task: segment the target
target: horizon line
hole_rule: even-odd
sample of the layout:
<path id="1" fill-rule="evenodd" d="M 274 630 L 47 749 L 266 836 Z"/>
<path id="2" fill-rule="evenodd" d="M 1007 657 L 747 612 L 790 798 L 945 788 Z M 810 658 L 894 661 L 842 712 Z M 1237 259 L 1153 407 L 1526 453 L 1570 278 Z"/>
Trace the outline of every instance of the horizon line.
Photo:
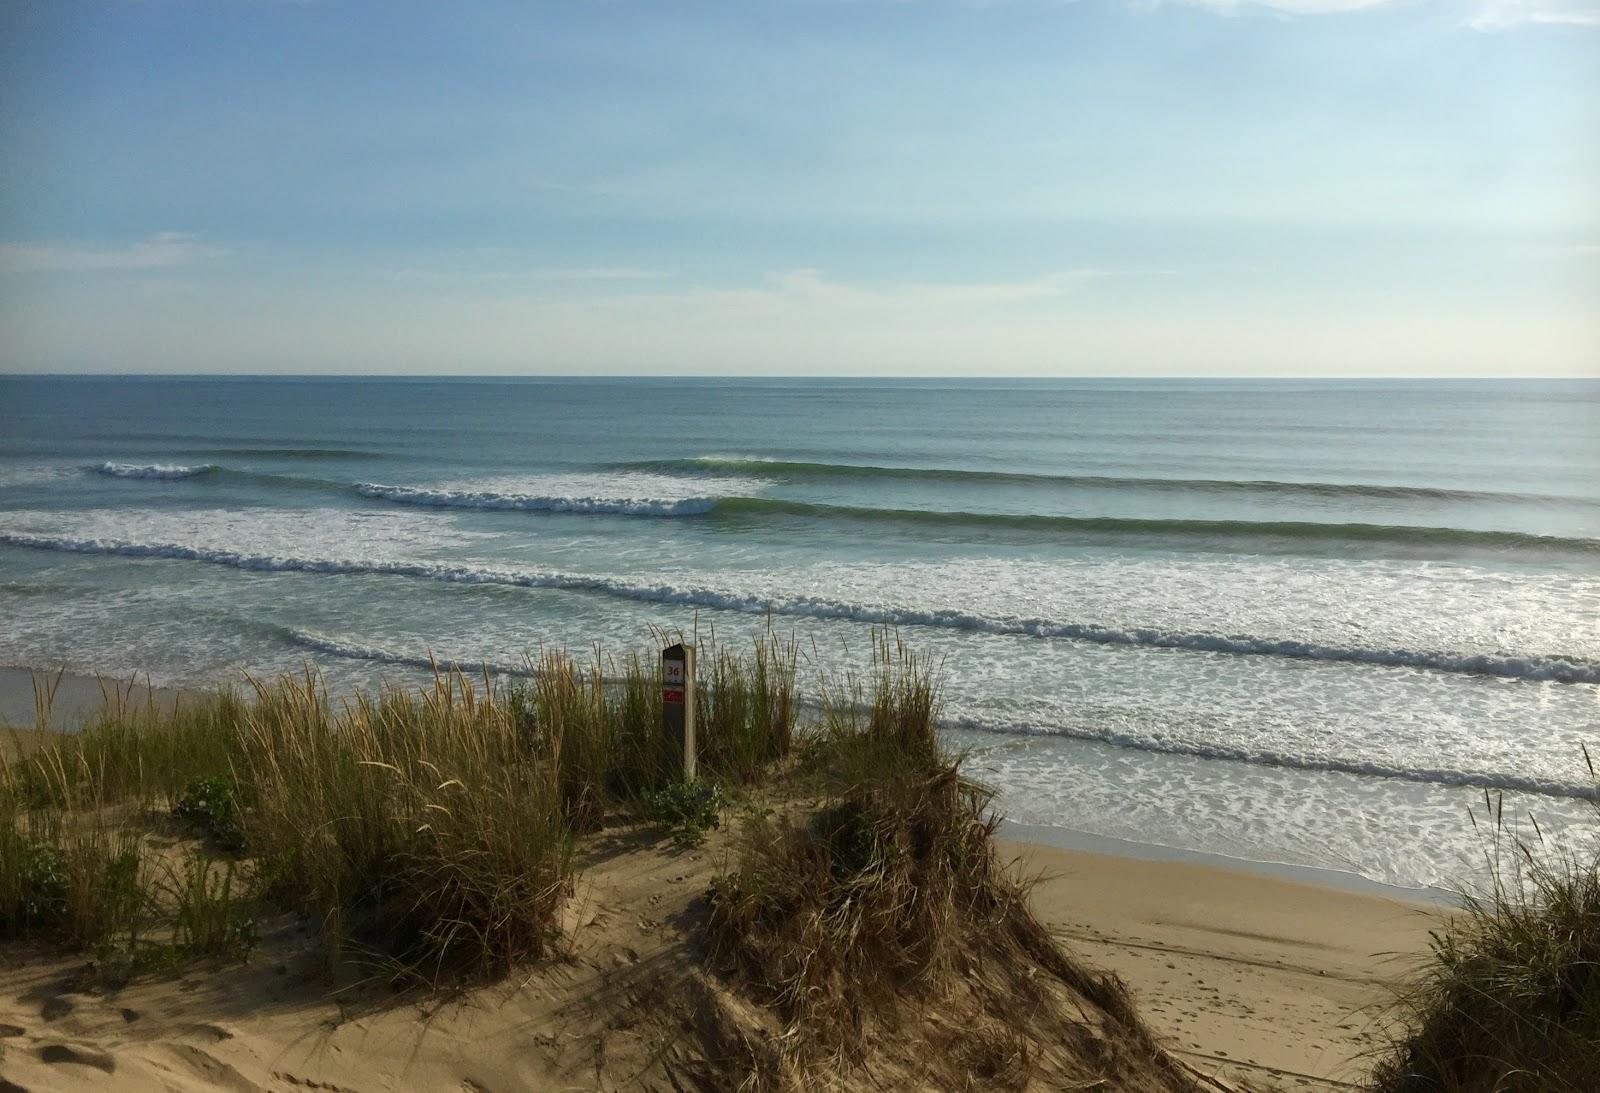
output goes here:
<path id="1" fill-rule="evenodd" d="M 1133 381 L 1194 380 L 1219 381 L 1336 382 L 1600 382 L 1600 370 L 1592 374 L 1523 374 L 1440 375 L 1428 373 L 1389 375 L 1318 374 L 1310 375 L 1265 374 L 1257 375 L 1202 373 L 1091 373 L 1047 375 L 1029 374 L 918 374 L 708 373 L 684 372 L 587 374 L 574 372 L 526 373 L 316 372 L 117 372 L 110 371 L 52 372 L 0 372 L 0 379 L 210 379 L 225 380 L 274 379 L 297 380 L 572 380 L 591 381 L 640 380 L 829 381 L 972 381 L 979 382 L 1100 380 Z"/>

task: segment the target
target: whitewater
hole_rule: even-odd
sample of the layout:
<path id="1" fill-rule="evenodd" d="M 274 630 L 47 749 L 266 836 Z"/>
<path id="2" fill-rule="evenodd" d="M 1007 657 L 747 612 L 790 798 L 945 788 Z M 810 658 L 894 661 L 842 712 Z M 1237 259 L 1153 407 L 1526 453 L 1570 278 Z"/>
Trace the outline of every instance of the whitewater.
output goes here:
<path id="1" fill-rule="evenodd" d="M 804 679 L 863 664 L 873 627 L 891 627 L 943 665 L 946 731 L 998 791 L 1001 810 L 1021 822 L 1228 855 L 1340 869 L 1403 885 L 1449 882 L 1476 856 L 1466 810 L 1489 791 L 1557 841 L 1586 815 L 1595 792 L 1581 753 L 1600 736 L 1600 392 L 1595 383 L 928 382 L 89 380 L 7 377 L 0 389 L 0 663 L 150 675 L 159 683 L 208 684 L 314 664 L 336 689 L 420 680 L 437 667 L 525 675 L 550 648 L 621 653 L 647 645 L 655 628 L 735 642 L 770 627 L 801 642 Z"/>

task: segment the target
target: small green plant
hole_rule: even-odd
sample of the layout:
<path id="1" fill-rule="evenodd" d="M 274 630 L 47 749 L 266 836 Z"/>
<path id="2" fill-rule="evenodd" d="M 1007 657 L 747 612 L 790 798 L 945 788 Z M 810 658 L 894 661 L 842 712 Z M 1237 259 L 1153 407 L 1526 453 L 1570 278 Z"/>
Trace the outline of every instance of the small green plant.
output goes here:
<path id="1" fill-rule="evenodd" d="M 195 856 L 188 861 L 183 870 L 173 875 L 171 889 L 175 911 L 174 935 L 176 947 L 185 955 L 211 957 L 231 961 L 244 961 L 258 941 L 254 903 L 247 894 L 239 891 L 237 868 L 233 861 L 217 864 L 205 856 Z"/>
<path id="2" fill-rule="evenodd" d="M 719 814 L 726 802 L 720 788 L 712 783 L 696 779 L 669 784 L 644 796 L 646 813 L 650 820 L 667 828 L 675 845 L 687 849 L 703 843 L 706 833 L 720 826 Z"/>
<path id="3" fill-rule="evenodd" d="M 14 830 L 0 835 L 0 861 L 6 889 L 0 902 L 0 936 L 15 937 L 57 932 L 65 918 L 67 903 L 67 861 L 59 848 Z"/>
<path id="4" fill-rule="evenodd" d="M 229 778 L 210 776 L 195 778 L 187 783 L 172 810 L 174 815 L 204 837 L 208 838 L 221 850 L 228 853 L 238 853 L 244 849 L 244 835 L 237 802 L 238 796 L 234 781 Z"/>

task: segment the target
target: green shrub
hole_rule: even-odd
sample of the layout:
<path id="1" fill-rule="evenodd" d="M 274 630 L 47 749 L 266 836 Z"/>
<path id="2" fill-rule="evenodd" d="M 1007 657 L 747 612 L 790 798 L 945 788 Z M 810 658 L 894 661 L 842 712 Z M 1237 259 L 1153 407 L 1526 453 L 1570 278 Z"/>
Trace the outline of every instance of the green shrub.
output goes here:
<path id="1" fill-rule="evenodd" d="M 241 824 L 236 785 L 232 778 L 210 776 L 193 779 L 185 786 L 172 810 L 174 816 L 188 825 L 198 834 L 211 840 L 217 848 L 228 853 L 238 853 L 244 849 L 244 832 Z"/>
<path id="2" fill-rule="evenodd" d="M 703 842 L 707 833 L 719 827 L 721 810 L 726 802 L 720 789 L 714 784 L 696 779 L 683 782 L 671 783 L 646 795 L 644 799 L 645 813 L 648 819 L 667 828 L 675 845 L 681 848 L 691 848 Z"/>
<path id="3" fill-rule="evenodd" d="M 59 933 L 66 916 L 67 886 L 67 868 L 65 858 L 59 848 L 13 829 L 0 833 L 0 937 L 21 937 Z"/>

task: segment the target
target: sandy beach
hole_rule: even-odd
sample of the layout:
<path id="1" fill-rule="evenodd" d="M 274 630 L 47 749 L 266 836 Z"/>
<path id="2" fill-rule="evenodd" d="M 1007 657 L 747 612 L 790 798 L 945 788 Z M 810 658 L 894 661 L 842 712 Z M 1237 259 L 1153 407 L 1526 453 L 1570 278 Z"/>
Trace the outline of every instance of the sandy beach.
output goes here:
<path id="1" fill-rule="evenodd" d="M 570 954 L 497 985 L 445 998 L 343 1005 L 305 972 L 305 937 L 293 924 L 282 923 L 245 967 L 138 981 L 113 994 L 76 990 L 72 981 L 84 961 L 32 959 L 14 949 L 6 954 L 0 1017 L 8 1036 L 0 1073 L 30 1090 L 70 1088 L 114 1075 L 120 1089 L 535 1089 L 628 1088 L 625 1075 L 644 1073 L 662 1035 L 654 984 L 691 967 L 699 902 L 719 856 L 715 844 L 688 856 L 637 844 L 621 855 L 610 844 L 595 848 L 573 912 Z M 1421 906 L 1238 871 L 1006 843 L 1027 868 L 1049 874 L 1035 891 L 1035 909 L 1072 951 L 1127 980 L 1143 1015 L 1169 1048 L 1202 1073 L 1260 1088 L 1331 1090 L 1355 1087 L 1382 1020 L 1370 1008 L 1383 1002 L 1388 976 L 1425 947 L 1429 917 Z"/>
<path id="2" fill-rule="evenodd" d="M 1131 985 L 1141 1012 L 1172 1049 L 1207 1072 L 1253 1081 L 1271 1080 L 1287 1088 L 1338 1088 L 1358 1082 L 1385 1026 L 1379 1007 L 1388 997 L 1386 985 L 1424 953 L 1441 905 L 1408 900 L 1401 891 L 1389 896 L 1300 881 L 1247 869 L 1112 856 L 1030 843 L 1005 843 L 1027 869 L 1044 875 L 1034 894 L 1035 909 L 1067 945 L 1092 963 L 1117 973 Z"/>
<path id="3" fill-rule="evenodd" d="M 77 673 L 6 666 L 0 668 L 0 727 L 34 729 L 39 727 L 36 704 L 35 683 L 51 696 L 47 729 L 74 730 L 101 710 L 107 698 L 137 707 L 152 702 L 167 710 L 180 696 L 180 691 L 165 687 L 151 687 L 135 678 L 123 679 L 98 678 Z"/>

